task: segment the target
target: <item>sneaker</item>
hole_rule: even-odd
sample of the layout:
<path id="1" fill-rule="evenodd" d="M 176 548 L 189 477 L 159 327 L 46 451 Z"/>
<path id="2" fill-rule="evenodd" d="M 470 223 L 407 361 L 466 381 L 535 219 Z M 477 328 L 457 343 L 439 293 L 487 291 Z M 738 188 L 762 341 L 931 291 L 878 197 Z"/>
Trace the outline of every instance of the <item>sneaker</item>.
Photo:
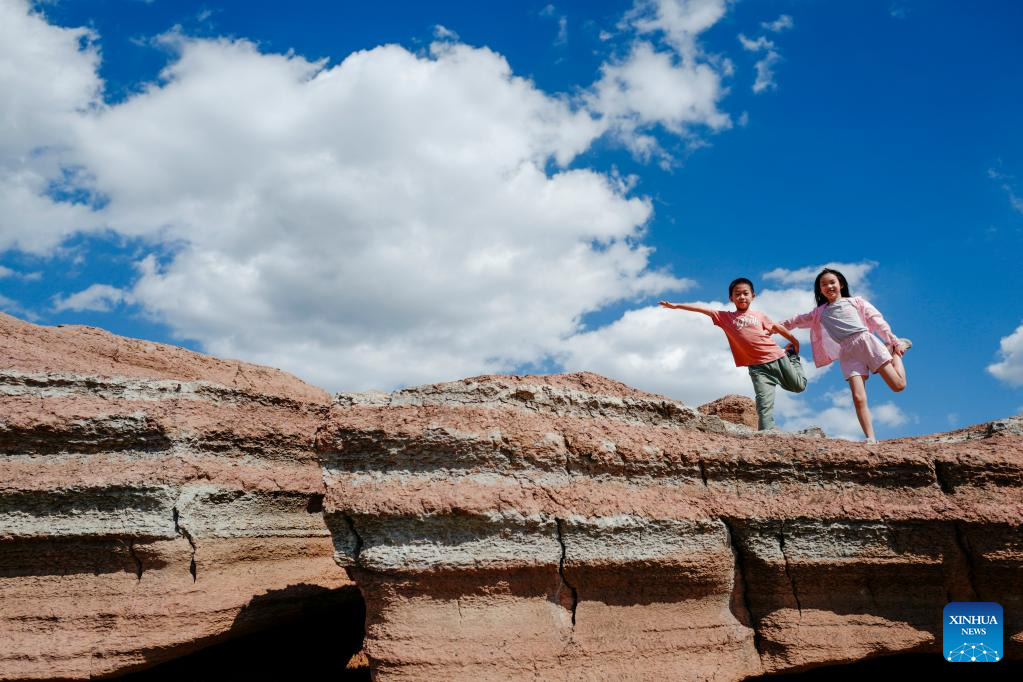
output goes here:
<path id="1" fill-rule="evenodd" d="M 911 340 L 907 338 L 899 338 L 898 340 L 900 344 L 904 346 L 904 352 L 908 350 L 914 346 Z"/>
<path id="2" fill-rule="evenodd" d="M 865 439 L 865 444 L 875 444 L 877 443 L 877 439 L 875 438 L 869 438 Z"/>

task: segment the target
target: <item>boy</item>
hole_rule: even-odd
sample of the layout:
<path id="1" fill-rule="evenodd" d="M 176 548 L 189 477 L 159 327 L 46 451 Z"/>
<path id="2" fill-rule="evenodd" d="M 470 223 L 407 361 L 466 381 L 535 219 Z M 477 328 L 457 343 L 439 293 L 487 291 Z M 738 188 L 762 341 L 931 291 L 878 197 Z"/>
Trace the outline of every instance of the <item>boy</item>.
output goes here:
<path id="1" fill-rule="evenodd" d="M 799 342 L 786 328 L 774 322 L 762 312 L 748 310 L 755 296 L 753 283 L 748 278 L 737 278 L 729 286 L 729 298 L 735 306 L 735 311 L 719 311 L 704 306 L 687 304 L 675 304 L 664 301 L 659 302 L 662 307 L 697 312 L 708 315 L 726 334 L 737 367 L 747 367 L 753 383 L 760 430 L 775 429 L 773 410 L 776 384 L 784 389 L 796 393 L 804 391 L 807 382 L 799 355 Z M 769 337 L 776 332 L 790 342 L 786 349 L 781 348 Z"/>

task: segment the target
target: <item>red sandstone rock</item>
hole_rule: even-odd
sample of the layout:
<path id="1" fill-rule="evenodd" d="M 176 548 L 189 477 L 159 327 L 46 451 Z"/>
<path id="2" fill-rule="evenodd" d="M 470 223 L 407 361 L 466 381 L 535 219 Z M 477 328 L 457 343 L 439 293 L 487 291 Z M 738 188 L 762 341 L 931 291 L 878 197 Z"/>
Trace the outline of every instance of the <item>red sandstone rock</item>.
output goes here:
<path id="1" fill-rule="evenodd" d="M 367 600 L 367 653 L 378 679 L 681 679 L 730 680 L 898 652 L 939 650 L 942 609 L 947 601 L 992 600 L 1004 606 L 1007 656 L 1023 657 L 1023 436 L 1010 425 L 969 430 L 940 439 L 908 439 L 875 445 L 722 429 L 720 421 L 658 396 L 647 395 L 590 374 L 549 377 L 484 377 L 384 394 L 337 396 L 328 424 L 319 435 L 327 485 L 325 513 L 340 564 L 348 567 Z"/>
<path id="2" fill-rule="evenodd" d="M 277 370 L 221 360 L 82 327 L 44 328 L 0 317 L 0 678 L 85 678 L 145 667 L 216 640 L 275 622 L 324 590 L 351 584 L 326 553 L 351 572 L 367 600 L 367 655 L 376 679 L 732 679 L 898 652 L 938 650 L 941 609 L 948 600 L 997 600 L 1005 609 L 1006 655 L 1023 658 L 1023 529 L 1023 416 L 935 436 L 872 445 L 761 433 L 593 374 L 517 377 L 489 376 L 383 394 L 339 394 L 327 414 L 327 395 Z"/>
<path id="3" fill-rule="evenodd" d="M 758 417 L 755 402 L 748 397 L 730 394 L 709 403 L 699 406 L 698 410 L 703 414 L 719 416 L 723 420 L 733 423 L 747 426 L 754 430 L 758 429 Z"/>
<path id="4" fill-rule="evenodd" d="M 119 337 L 88 327 L 41 328 L 0 314 L 0 679 L 86 678 L 142 668 L 189 652 L 214 641 L 279 622 L 300 609 L 305 599 L 351 583 L 331 558 L 332 544 L 320 512 L 324 487 L 311 440 L 330 400 L 325 393 L 277 370 L 213 358 L 173 347 Z"/>

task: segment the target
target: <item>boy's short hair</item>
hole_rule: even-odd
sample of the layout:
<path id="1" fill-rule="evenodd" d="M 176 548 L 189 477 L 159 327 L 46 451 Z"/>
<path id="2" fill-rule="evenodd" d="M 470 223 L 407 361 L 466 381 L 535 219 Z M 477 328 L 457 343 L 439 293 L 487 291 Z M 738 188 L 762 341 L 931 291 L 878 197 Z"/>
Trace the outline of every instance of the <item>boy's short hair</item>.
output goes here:
<path id="1" fill-rule="evenodd" d="M 753 284 L 751 280 L 745 277 L 741 277 L 732 281 L 729 285 L 728 292 L 728 296 L 730 300 L 735 286 L 741 284 L 747 284 L 750 288 L 751 292 L 755 294 L 755 289 Z"/>

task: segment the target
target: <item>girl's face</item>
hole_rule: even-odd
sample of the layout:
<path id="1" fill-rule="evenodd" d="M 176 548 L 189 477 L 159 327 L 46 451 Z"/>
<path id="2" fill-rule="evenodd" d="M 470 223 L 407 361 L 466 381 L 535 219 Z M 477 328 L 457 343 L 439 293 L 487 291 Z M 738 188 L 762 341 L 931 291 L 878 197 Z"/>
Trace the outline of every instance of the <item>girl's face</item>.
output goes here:
<path id="1" fill-rule="evenodd" d="M 826 273 L 820 280 L 819 284 L 820 290 L 829 303 L 833 303 L 841 298 L 841 284 L 837 276 L 832 273 Z"/>

